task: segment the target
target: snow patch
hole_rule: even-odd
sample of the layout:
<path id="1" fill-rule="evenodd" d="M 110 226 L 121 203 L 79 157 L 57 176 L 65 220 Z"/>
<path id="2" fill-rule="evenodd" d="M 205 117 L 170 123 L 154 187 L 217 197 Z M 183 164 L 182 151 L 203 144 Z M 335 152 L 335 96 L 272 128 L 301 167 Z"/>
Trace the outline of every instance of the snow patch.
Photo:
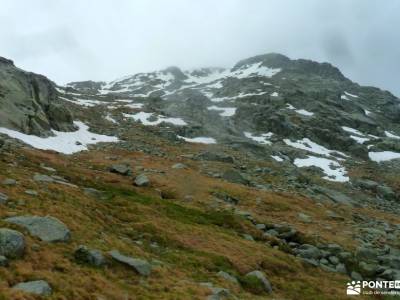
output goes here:
<path id="1" fill-rule="evenodd" d="M 298 109 L 300 110 L 296 110 L 295 109 L 296 113 L 306 116 L 313 116 L 314 114 L 315 113 L 302 109 Z"/>
<path id="2" fill-rule="evenodd" d="M 210 106 L 206 108 L 209 110 L 220 111 L 219 115 L 225 117 L 230 117 L 235 115 L 236 111 L 237 108 L 231 107 L 224 107 Z"/>
<path id="3" fill-rule="evenodd" d="M 182 136 L 178 136 L 178 138 L 185 140 L 186 142 L 193 143 L 211 144 L 216 144 L 216 140 L 214 138 L 208 137 L 203 137 L 187 138 Z"/>
<path id="4" fill-rule="evenodd" d="M 245 137 L 246 137 L 261 144 L 271 145 L 271 143 L 268 139 L 272 137 L 273 133 L 271 132 L 266 133 L 259 136 L 254 135 L 249 132 L 244 132 Z"/>
<path id="5" fill-rule="evenodd" d="M 309 167 L 314 166 L 320 168 L 327 175 L 322 178 L 330 181 L 341 182 L 348 182 L 349 178 L 347 175 L 346 169 L 342 166 L 336 161 L 330 159 L 312 156 L 307 156 L 309 157 L 304 159 L 296 158 L 294 164 L 298 167 Z"/>
<path id="6" fill-rule="evenodd" d="M 25 143 L 30 145 L 35 148 L 45 150 L 52 150 L 66 154 L 71 154 L 82 151 L 88 150 L 87 145 L 102 142 L 117 142 L 119 141 L 117 137 L 102 135 L 90 132 L 88 126 L 82 122 L 77 121 L 73 123 L 80 129 L 73 132 L 63 132 L 52 130 L 54 136 L 45 138 L 32 135 L 29 135 L 5 128 L 0 128 L 0 133 L 3 133 L 11 137 L 22 141 Z"/>
<path id="7" fill-rule="evenodd" d="M 379 163 L 380 162 L 396 159 L 399 159 L 400 157 L 400 153 L 389 151 L 384 151 L 380 152 L 370 152 L 368 153 L 369 157 L 371 160 Z"/>
<path id="8" fill-rule="evenodd" d="M 123 113 L 123 116 L 127 118 L 132 118 L 136 121 L 140 121 L 143 125 L 149 126 L 153 126 L 158 125 L 164 122 L 164 123 L 168 123 L 179 126 L 184 126 L 188 124 L 182 119 L 180 118 L 171 118 L 160 115 L 156 116 L 152 113 L 140 112 L 139 113 L 133 114 L 129 114 Z M 155 120 L 150 120 L 148 119 L 152 118 Z"/>
<path id="9" fill-rule="evenodd" d="M 396 139 L 400 139 L 400 136 L 398 136 L 394 134 L 390 133 L 392 132 L 386 131 L 385 130 L 385 135 L 390 138 Z"/>
<path id="10" fill-rule="evenodd" d="M 265 66 L 262 66 L 262 62 L 243 66 L 237 70 L 233 71 L 229 76 L 231 77 L 235 77 L 240 79 L 250 77 L 258 76 L 271 77 L 275 75 L 281 71 L 281 69 L 280 68 L 272 69 L 274 68 L 269 68 Z"/>
<path id="11" fill-rule="evenodd" d="M 293 142 L 288 139 L 284 139 L 284 141 L 287 145 L 300 149 L 308 151 L 313 153 L 327 156 L 331 156 L 333 154 L 338 154 L 347 157 L 347 155 L 341 152 L 335 150 L 331 150 L 326 148 L 325 147 L 314 142 L 307 138 L 302 138 L 304 139 Z"/>
<path id="12" fill-rule="evenodd" d="M 278 162 L 281 162 L 285 160 L 279 156 L 275 155 L 271 155 L 272 158 Z"/>

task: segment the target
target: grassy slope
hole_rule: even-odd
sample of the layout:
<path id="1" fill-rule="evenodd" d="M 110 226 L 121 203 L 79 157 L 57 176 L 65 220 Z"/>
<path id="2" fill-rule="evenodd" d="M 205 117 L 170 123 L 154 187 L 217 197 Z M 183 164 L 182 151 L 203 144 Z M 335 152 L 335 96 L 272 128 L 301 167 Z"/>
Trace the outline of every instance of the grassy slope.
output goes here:
<path id="1" fill-rule="evenodd" d="M 286 194 L 268 193 L 210 178 L 200 174 L 197 162 L 183 161 L 190 166 L 188 170 L 172 170 L 170 166 L 180 159 L 165 159 L 149 156 L 139 153 L 113 152 L 118 158 L 115 162 L 107 159 L 110 153 L 92 151 L 69 157 L 39 151 L 27 150 L 18 154 L 4 155 L 0 163 L 0 180 L 10 177 L 18 180 L 19 184 L 10 188 L 1 187 L 0 191 L 8 194 L 12 200 L 25 199 L 26 205 L 2 206 L 0 210 L 0 220 L 8 216 L 26 214 L 51 215 L 63 221 L 72 231 L 71 243 L 48 244 L 26 235 L 28 247 L 24 258 L 13 261 L 9 268 L 0 268 L 0 299 L 36 299 L 32 296 L 13 291 L 8 287 L 21 281 L 45 278 L 55 290 L 50 299 L 204 299 L 209 293 L 208 289 L 200 286 L 199 282 L 212 282 L 217 286 L 227 287 L 241 299 L 344 299 L 346 276 L 329 273 L 304 265 L 292 256 L 265 244 L 260 235 L 248 221 L 232 214 L 228 208 L 221 207 L 215 208 L 210 192 L 217 190 L 224 191 L 240 199 L 239 209 L 251 211 L 262 223 L 290 223 L 307 236 L 313 239 L 339 243 L 347 248 L 355 247 L 351 232 L 347 233 L 351 224 L 351 212 L 345 207 L 334 207 L 317 205 L 308 199 Z M 99 269 L 81 265 L 74 262 L 73 251 L 80 243 L 106 252 L 115 249 L 130 255 L 162 262 L 146 280 L 123 266 L 115 264 Z M 224 270 L 240 276 L 255 269 L 263 270 L 271 281 L 274 291 L 272 295 L 255 295 L 216 276 L 218 270 Z M 149 176 L 154 184 L 148 188 L 136 188 L 131 184 L 132 179 L 109 173 L 106 167 L 120 161 L 128 161 L 133 166 L 140 165 L 150 169 L 164 170 L 165 174 L 155 173 Z M 56 184 L 39 184 L 31 180 L 35 172 L 46 173 L 39 165 L 44 162 L 57 170 L 59 174 L 80 187 L 93 187 L 106 192 L 107 197 L 103 200 L 84 195 L 82 189 Z M 325 216 L 327 208 L 346 218 L 344 222 L 332 221 Z M 313 217 L 313 222 L 309 224 L 301 223 L 296 217 L 298 212 L 304 212 Z M 40 197 L 32 197 L 24 194 L 25 189 L 36 189 Z M 241 238 L 241 233 L 249 233 L 258 238 L 256 242 Z M 175 199 L 159 199 L 160 190 Z M 193 195 L 193 201 L 184 201 L 184 195 Z M 0 221 L 0 226 L 21 229 Z M 383 214 L 382 218 L 396 218 Z M 180 150 L 174 149 L 178 158 Z M 151 247 L 155 241 L 159 247 Z"/>

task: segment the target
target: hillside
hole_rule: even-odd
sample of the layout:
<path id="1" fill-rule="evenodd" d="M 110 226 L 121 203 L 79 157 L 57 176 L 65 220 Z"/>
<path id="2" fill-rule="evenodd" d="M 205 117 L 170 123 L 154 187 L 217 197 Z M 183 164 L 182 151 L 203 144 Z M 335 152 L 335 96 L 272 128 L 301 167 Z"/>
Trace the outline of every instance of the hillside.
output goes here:
<path id="1" fill-rule="evenodd" d="M 292 60 L 283 55 L 271 53 L 242 60 L 229 69 L 208 68 L 186 71 L 173 67 L 154 72 L 137 74 L 110 82 L 83 81 L 59 87 L 43 76 L 19 70 L 10 60 L 0 59 L 0 277 L 0 299 L 346 299 L 346 283 L 352 280 L 400 280 L 399 246 L 400 178 L 400 100 L 390 93 L 377 88 L 361 86 L 348 79 L 333 65 L 305 60 Z M 361 294 L 357 299 L 370 298 Z"/>

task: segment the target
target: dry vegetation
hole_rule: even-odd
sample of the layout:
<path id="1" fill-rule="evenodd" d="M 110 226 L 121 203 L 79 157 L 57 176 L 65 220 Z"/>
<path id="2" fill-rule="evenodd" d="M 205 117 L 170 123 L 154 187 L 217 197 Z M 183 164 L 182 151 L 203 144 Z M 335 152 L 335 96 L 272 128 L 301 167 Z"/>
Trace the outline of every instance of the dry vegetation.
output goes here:
<path id="1" fill-rule="evenodd" d="M 351 230 L 351 212 L 347 207 L 317 204 L 309 199 L 291 194 L 266 192 L 208 177 L 199 172 L 198 162 L 180 157 L 182 150 L 174 149 L 177 156 L 173 159 L 153 157 L 142 153 L 91 151 L 69 157 L 47 152 L 28 150 L 2 156 L 0 163 L 0 179 L 13 178 L 19 182 L 17 186 L 0 188 L 11 197 L 10 205 L 0 207 L 0 219 L 21 214 L 48 215 L 60 218 L 72 231 L 72 240 L 68 243 L 49 244 L 31 237 L 24 231 L 28 245 L 26 255 L 21 259 L 13 260 L 8 268 L 0 267 L 0 299 L 37 299 L 33 296 L 16 292 L 9 287 L 23 280 L 46 279 L 54 289 L 51 299 L 205 299 L 210 292 L 208 288 L 200 286 L 199 282 L 213 282 L 215 286 L 228 287 L 239 299 L 345 299 L 345 284 L 349 278 L 345 276 L 326 272 L 303 264 L 292 255 L 267 245 L 264 239 L 248 221 L 234 214 L 229 206 L 216 206 L 211 193 L 215 191 L 223 191 L 241 200 L 238 206 L 241 210 L 250 211 L 261 222 L 268 224 L 275 223 L 289 223 L 310 239 L 337 243 L 348 249 L 355 248 Z M 81 244 L 107 252 L 115 248 L 126 254 L 147 259 L 158 264 L 149 278 L 144 279 L 126 267 L 113 263 L 103 268 L 95 268 L 75 263 L 73 256 L 74 249 Z M 223 280 L 215 274 L 222 269 L 239 276 L 256 269 L 263 270 L 271 282 L 274 290 L 271 295 L 255 295 L 237 285 Z M 132 178 L 120 176 L 109 172 L 107 167 L 116 162 L 127 162 L 134 168 L 139 165 L 147 169 L 165 171 L 150 173 L 152 187 L 138 188 L 132 185 Z M 48 184 L 38 184 L 31 179 L 35 173 L 47 173 L 40 166 L 41 162 L 56 169 L 58 174 L 79 188 L 54 183 Z M 82 187 L 91 187 L 103 191 L 106 196 L 102 199 L 84 195 Z M 335 221 L 327 218 L 326 213 L 328 209 L 343 217 L 344 221 Z M 312 217 L 312 223 L 303 223 L 297 217 L 298 212 L 304 212 Z M 176 171 L 170 167 L 177 162 L 182 162 L 190 167 Z M 34 197 L 24 194 L 25 189 L 33 189 L 39 192 L 39 196 Z M 256 241 L 248 241 L 242 237 L 243 232 L 255 236 Z M 380 213 L 380 217 L 398 221 L 398 217 Z M 1 221 L 0 227 L 16 227 Z M 376 211 L 364 211 L 362 213 L 378 215 Z M 24 205 L 17 204 L 19 199 L 26 200 Z M 191 195 L 191 201 L 187 201 L 186 195 Z M 110 161 L 110 155 L 117 158 Z"/>

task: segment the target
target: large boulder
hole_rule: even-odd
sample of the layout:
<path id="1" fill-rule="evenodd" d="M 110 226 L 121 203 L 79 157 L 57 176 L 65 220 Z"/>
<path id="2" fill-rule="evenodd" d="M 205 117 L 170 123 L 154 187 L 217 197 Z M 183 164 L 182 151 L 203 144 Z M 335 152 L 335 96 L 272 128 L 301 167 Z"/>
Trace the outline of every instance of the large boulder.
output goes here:
<path id="1" fill-rule="evenodd" d="M 23 234 L 17 231 L 5 228 L 0 228 L 0 255 L 3 256 L 10 258 L 15 258 L 20 257 L 24 254 L 25 246 L 25 240 Z"/>
<path id="2" fill-rule="evenodd" d="M 94 249 L 90 249 L 83 245 L 81 245 L 74 251 L 74 256 L 77 262 L 87 264 L 98 267 L 106 264 L 106 262 L 105 258 L 102 253 L 98 250 Z"/>
<path id="3" fill-rule="evenodd" d="M 42 280 L 36 280 L 38 281 L 33 281 L 18 283 L 17 285 L 13 286 L 13 289 L 20 290 L 24 292 L 33 294 L 41 296 L 50 296 L 52 292 L 52 290 L 50 286 L 46 281 Z"/>
<path id="4" fill-rule="evenodd" d="M 48 242 L 65 242 L 69 241 L 71 236 L 70 231 L 62 222 L 55 218 L 50 216 L 43 217 L 35 216 L 17 216 L 15 217 L 8 218 L 4 221 L 11 223 L 22 226 L 28 230 L 31 235 L 37 237 L 43 241 Z"/>
<path id="5" fill-rule="evenodd" d="M 272 288 L 271 284 L 263 272 L 257 270 L 247 273 L 242 280 L 242 284 L 248 289 L 253 292 L 257 293 L 268 292 L 266 293 L 270 293 L 272 292 Z"/>
<path id="6" fill-rule="evenodd" d="M 113 250 L 109 252 L 109 255 L 115 260 L 132 268 L 139 274 L 143 276 L 149 276 L 151 272 L 151 265 L 146 260 L 129 257 L 122 254 L 118 251 L 117 250 Z"/>
<path id="7" fill-rule="evenodd" d="M 41 136 L 48 136 L 52 134 L 51 129 L 62 131 L 71 131 L 75 130 L 71 113 L 58 99 L 58 95 L 54 84 L 44 76 L 24 71 L 16 67 L 12 61 L 4 58 L 0 58 L 0 127 L 4 127 L 23 132 L 27 134 L 33 134 Z"/>

